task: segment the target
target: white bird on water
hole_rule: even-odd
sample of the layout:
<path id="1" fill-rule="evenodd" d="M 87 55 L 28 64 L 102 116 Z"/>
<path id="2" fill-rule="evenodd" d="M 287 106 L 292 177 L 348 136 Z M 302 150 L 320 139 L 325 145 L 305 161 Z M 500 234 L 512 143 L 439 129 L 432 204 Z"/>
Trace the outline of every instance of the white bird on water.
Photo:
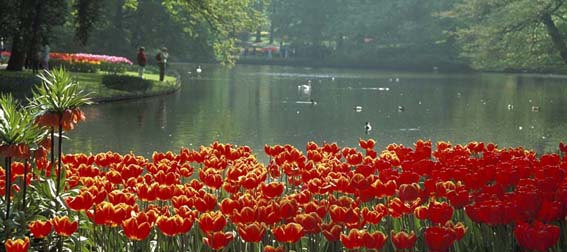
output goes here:
<path id="1" fill-rule="evenodd" d="M 305 94 L 309 94 L 311 91 L 311 80 L 308 80 L 307 84 L 298 85 L 298 90 L 299 92 L 303 92 Z"/>
<path id="2" fill-rule="evenodd" d="M 366 135 L 367 134 L 372 130 L 372 127 L 369 122 L 366 122 L 364 127 Z"/>
<path id="3" fill-rule="evenodd" d="M 202 69 L 200 65 L 196 68 L 196 72 L 198 73 L 202 73 Z"/>

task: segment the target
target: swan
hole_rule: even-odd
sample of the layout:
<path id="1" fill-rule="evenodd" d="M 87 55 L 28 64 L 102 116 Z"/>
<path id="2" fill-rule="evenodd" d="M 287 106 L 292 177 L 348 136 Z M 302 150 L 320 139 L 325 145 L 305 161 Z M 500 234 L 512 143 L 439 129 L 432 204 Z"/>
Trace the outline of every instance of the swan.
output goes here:
<path id="1" fill-rule="evenodd" d="M 309 94 L 311 91 L 311 80 L 308 80 L 307 84 L 299 85 L 298 86 L 298 90 L 299 92 L 303 92 L 305 94 Z"/>
<path id="2" fill-rule="evenodd" d="M 405 107 L 400 105 L 399 107 L 398 105 L 398 110 L 399 112 L 403 112 L 405 109 Z"/>
<path id="3" fill-rule="evenodd" d="M 203 72 L 202 71 L 202 69 L 200 65 L 196 68 L 196 72 L 199 73 Z"/>

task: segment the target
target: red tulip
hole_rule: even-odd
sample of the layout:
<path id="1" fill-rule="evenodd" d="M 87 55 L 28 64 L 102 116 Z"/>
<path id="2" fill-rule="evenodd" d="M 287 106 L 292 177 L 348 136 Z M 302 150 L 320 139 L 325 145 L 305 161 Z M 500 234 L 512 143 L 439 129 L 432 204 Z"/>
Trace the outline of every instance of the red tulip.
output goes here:
<path id="1" fill-rule="evenodd" d="M 217 211 L 213 211 L 213 212 L 202 213 L 198 220 L 199 226 L 204 233 L 220 232 L 225 226 L 226 224 L 226 220 L 224 216 L 221 212 Z"/>
<path id="2" fill-rule="evenodd" d="M 272 233 L 274 234 L 276 240 L 280 242 L 294 243 L 298 241 L 304 234 L 304 230 L 302 226 L 296 223 L 292 222 L 291 223 L 285 224 L 272 229 Z"/>
<path id="3" fill-rule="evenodd" d="M 368 223 L 374 224 L 378 224 L 386 214 L 386 212 L 384 211 L 370 210 L 366 207 L 364 207 L 361 211 L 361 215 L 364 221 Z"/>
<path id="4" fill-rule="evenodd" d="M 523 223 L 517 224 L 514 230 L 514 234 L 519 245 L 526 249 L 531 250 L 545 251 L 552 247 L 556 244 L 559 239 L 560 233 L 560 228 L 557 226 L 548 224 L 544 224 L 538 221 L 534 223 L 530 224 Z"/>
<path id="5" fill-rule="evenodd" d="M 64 216 L 62 217 L 54 217 L 51 221 L 56 233 L 59 235 L 67 237 L 71 236 L 77 229 L 78 227 L 78 222 L 76 221 L 71 221 L 68 216 Z"/>
<path id="6" fill-rule="evenodd" d="M 455 234 L 452 229 L 441 227 L 436 226 L 434 227 L 428 227 L 425 231 L 425 240 L 430 250 L 441 251 L 448 251 L 451 247 L 456 239 Z"/>
<path id="7" fill-rule="evenodd" d="M 348 234 L 349 235 L 341 234 L 340 236 L 340 240 L 343 244 L 344 247 L 348 249 L 357 249 L 361 248 L 364 244 L 365 240 L 364 240 L 363 236 L 367 231 L 365 230 L 351 229 Z"/>
<path id="8" fill-rule="evenodd" d="M 401 201 L 412 201 L 416 200 L 419 196 L 420 191 L 420 187 L 419 184 L 415 183 L 410 183 L 412 184 L 402 184 L 399 186 L 399 190 L 398 195 Z"/>
<path id="9" fill-rule="evenodd" d="M 454 231 L 455 237 L 455 238 L 457 241 L 462 239 L 465 236 L 467 229 L 463 223 L 461 222 L 456 223 L 458 224 L 454 224 L 452 221 L 448 221 L 445 225 L 445 227 L 449 228 Z"/>
<path id="10" fill-rule="evenodd" d="M 5 246 L 6 252 L 27 252 L 29 247 L 29 241 L 30 241 L 28 237 L 25 237 L 22 241 L 22 239 L 11 240 L 13 239 L 7 239 L 4 244 Z"/>
<path id="11" fill-rule="evenodd" d="M 145 221 L 139 221 L 136 217 L 132 217 L 122 222 L 122 228 L 124 232 L 124 234 L 128 239 L 141 241 L 142 240 L 146 239 L 148 237 L 151 230 L 151 226 L 149 222 Z M 144 214 L 146 213 L 142 213 L 140 214 Z"/>
<path id="12" fill-rule="evenodd" d="M 372 233 L 368 232 L 364 232 L 362 235 L 362 239 L 364 243 L 364 247 L 368 249 L 372 249 L 379 250 L 383 247 L 386 241 L 387 237 L 385 234 L 380 231 L 376 231 Z"/>
<path id="13" fill-rule="evenodd" d="M 52 229 L 52 225 L 50 221 L 46 221 L 36 220 L 38 221 L 34 221 L 30 222 L 28 226 L 34 238 L 43 238 L 48 236 Z"/>
<path id="14" fill-rule="evenodd" d="M 234 238 L 232 233 L 230 232 L 225 233 L 223 232 L 213 232 L 207 234 L 206 237 L 203 237 L 203 243 L 209 247 L 214 250 L 218 250 L 222 249 L 227 246 L 230 241 Z"/>
<path id="15" fill-rule="evenodd" d="M 312 213 L 299 214 L 294 218 L 295 222 L 296 222 L 302 226 L 305 234 L 316 234 L 320 232 L 321 231 L 321 227 L 320 226 L 322 222 L 322 219 L 316 213 L 312 212 Z"/>
<path id="16" fill-rule="evenodd" d="M 363 149 L 373 149 L 376 143 L 377 142 L 373 139 L 369 139 L 366 141 L 362 139 L 359 139 L 359 146 Z"/>
<path id="17" fill-rule="evenodd" d="M 328 241 L 338 241 L 340 238 L 341 233 L 343 229 L 343 227 L 339 225 L 332 223 L 327 223 L 329 224 L 323 223 L 321 226 L 323 234 Z"/>
<path id="18" fill-rule="evenodd" d="M 168 236 L 173 236 L 186 233 L 191 229 L 194 220 L 190 218 L 184 218 L 178 215 L 175 215 L 170 217 L 165 216 L 161 216 L 157 219 L 156 223 L 158 227 L 162 233 Z"/>
<path id="19" fill-rule="evenodd" d="M 398 249 L 410 249 L 414 247 L 417 239 L 417 237 L 414 231 L 413 231 L 409 234 L 403 231 L 396 233 L 392 230 L 390 236 L 393 243 L 397 250 Z"/>
<path id="20" fill-rule="evenodd" d="M 263 206 L 259 206 L 257 210 L 258 218 L 260 220 L 264 223 L 268 225 L 272 225 L 280 221 L 282 218 L 280 214 L 280 207 L 277 202 L 272 201 L 267 204 Z"/>
<path id="21" fill-rule="evenodd" d="M 437 223 L 444 224 L 449 220 L 452 218 L 453 213 L 454 209 L 446 202 L 440 202 L 434 201 L 430 203 L 428 210 L 428 217 L 433 223 Z"/>
<path id="22" fill-rule="evenodd" d="M 245 207 L 240 210 L 235 210 L 233 211 L 233 215 L 231 220 L 235 223 L 240 224 L 246 224 L 251 223 L 257 220 L 257 213 L 256 209 L 246 206 L 248 207 Z"/>
<path id="23" fill-rule="evenodd" d="M 266 230 L 266 226 L 257 222 L 253 222 L 255 223 L 247 224 L 242 224 L 237 226 L 237 231 L 242 239 L 246 242 L 256 243 L 261 241 L 264 235 Z"/>
<path id="24" fill-rule="evenodd" d="M 283 193 L 284 189 L 284 184 L 280 182 L 273 182 L 268 184 L 262 183 L 260 185 L 261 189 L 263 193 L 263 195 L 269 199 L 274 198 L 279 196 Z"/>

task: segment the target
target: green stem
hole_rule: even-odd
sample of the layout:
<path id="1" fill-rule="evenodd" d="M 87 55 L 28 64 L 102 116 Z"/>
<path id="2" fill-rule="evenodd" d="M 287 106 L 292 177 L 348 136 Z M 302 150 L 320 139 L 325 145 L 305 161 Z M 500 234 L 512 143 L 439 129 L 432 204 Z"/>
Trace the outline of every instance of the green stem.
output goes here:
<path id="1" fill-rule="evenodd" d="M 60 188 L 61 175 L 62 165 L 62 139 L 63 141 L 62 132 L 62 122 L 60 118 L 59 123 L 59 127 L 58 132 L 59 134 L 58 139 L 59 137 L 58 148 L 58 165 L 57 169 L 58 169 L 57 177 L 57 181 L 56 196 L 59 196 Z"/>
<path id="2" fill-rule="evenodd" d="M 52 127 L 50 132 L 51 142 L 51 155 L 50 172 L 50 176 L 53 176 L 54 172 L 55 156 L 54 150 L 55 146 L 55 142 L 54 133 L 55 129 Z"/>
<path id="3" fill-rule="evenodd" d="M 31 167 L 29 158 L 25 162 L 24 167 L 24 171 L 23 188 L 23 199 L 22 210 L 25 214 L 26 206 L 26 200 L 27 184 L 28 164 Z"/>

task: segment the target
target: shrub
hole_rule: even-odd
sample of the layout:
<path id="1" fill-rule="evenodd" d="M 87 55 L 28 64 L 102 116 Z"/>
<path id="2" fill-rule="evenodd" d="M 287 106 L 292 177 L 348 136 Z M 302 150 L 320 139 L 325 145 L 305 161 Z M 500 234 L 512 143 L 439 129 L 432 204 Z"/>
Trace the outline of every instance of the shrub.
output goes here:
<path id="1" fill-rule="evenodd" d="M 0 75 L 0 88 L 1 92 L 6 93 L 12 93 L 14 97 L 19 98 L 27 97 L 31 95 L 31 90 L 37 85 L 41 83 L 40 79 L 35 76 L 31 75 L 21 74 L 15 74 L 4 74 Z"/>
<path id="2" fill-rule="evenodd" d="M 102 80 L 102 83 L 108 88 L 126 91 L 145 91 L 150 89 L 153 85 L 152 81 L 140 78 L 135 76 L 119 75 L 105 75 Z"/>
<path id="3" fill-rule="evenodd" d="M 115 63 L 105 62 L 101 62 L 99 66 L 99 70 L 104 72 L 116 74 L 117 73 L 123 73 L 127 71 L 129 67 L 129 65 L 122 63 Z"/>

